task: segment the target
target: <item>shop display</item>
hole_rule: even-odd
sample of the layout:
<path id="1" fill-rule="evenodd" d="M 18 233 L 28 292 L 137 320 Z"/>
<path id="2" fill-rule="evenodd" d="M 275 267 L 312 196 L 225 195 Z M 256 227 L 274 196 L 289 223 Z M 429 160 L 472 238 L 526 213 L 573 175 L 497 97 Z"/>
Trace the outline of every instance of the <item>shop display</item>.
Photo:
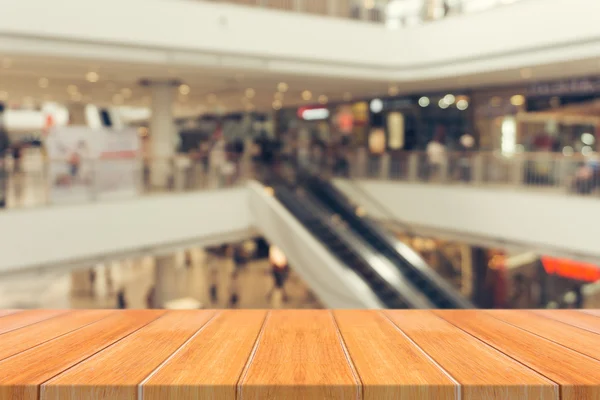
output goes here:
<path id="1" fill-rule="evenodd" d="M 48 176 L 51 202 L 58 203 L 120 197 L 132 197 L 138 194 L 141 168 L 139 156 L 140 147 L 139 138 L 135 129 L 114 130 L 110 129 L 94 129 L 73 126 L 55 128 L 50 131 L 46 141 L 46 146 L 49 159 L 49 172 Z"/>

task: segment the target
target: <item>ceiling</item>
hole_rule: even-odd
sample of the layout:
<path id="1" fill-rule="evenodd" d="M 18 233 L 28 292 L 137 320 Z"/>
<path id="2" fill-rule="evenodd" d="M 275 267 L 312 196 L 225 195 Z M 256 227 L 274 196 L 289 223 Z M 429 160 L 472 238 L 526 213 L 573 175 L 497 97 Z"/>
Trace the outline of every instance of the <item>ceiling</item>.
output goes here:
<path id="1" fill-rule="evenodd" d="M 485 86 L 529 84 L 534 81 L 600 74 L 600 58 L 568 61 L 551 65 L 531 67 L 467 76 L 457 76 L 446 78 L 397 84 L 393 82 L 383 82 L 376 77 L 372 80 L 323 77 L 293 74 L 277 74 L 269 72 L 170 65 L 87 61 L 69 58 L 32 57 L 0 55 L 0 100 L 12 105 L 37 104 L 44 101 L 53 101 L 66 104 L 73 102 L 92 103 L 103 106 L 115 105 L 146 106 L 150 104 L 150 89 L 138 85 L 141 78 L 160 79 L 170 78 L 179 80 L 189 86 L 189 93 L 185 95 L 176 94 L 175 114 L 179 116 L 194 115 L 221 110 L 227 112 L 255 109 L 259 111 L 272 110 L 277 95 L 281 101 L 274 105 L 286 107 L 319 102 L 319 96 L 327 96 L 327 101 L 334 102 L 355 98 L 369 98 L 391 94 L 425 93 L 433 91 L 472 88 Z M 98 82 L 90 82 L 85 77 L 90 71 L 97 74 Z M 287 92 L 277 94 L 280 82 L 287 84 Z M 310 100 L 303 100 L 302 93 L 307 90 L 313 94 Z"/>

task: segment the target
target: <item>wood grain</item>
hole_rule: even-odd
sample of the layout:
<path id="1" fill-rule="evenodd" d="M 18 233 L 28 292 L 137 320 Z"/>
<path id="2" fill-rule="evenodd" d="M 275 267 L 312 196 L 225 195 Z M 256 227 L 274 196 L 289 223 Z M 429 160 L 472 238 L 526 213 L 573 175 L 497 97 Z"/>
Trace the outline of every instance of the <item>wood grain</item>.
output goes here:
<path id="1" fill-rule="evenodd" d="M 554 383 L 480 341 L 430 312 L 429 311 L 391 311 L 385 312 L 397 326 L 446 371 L 461 384 L 461 399 L 522 399 L 526 398 L 537 399 L 558 399 L 558 386 Z"/>
<path id="2" fill-rule="evenodd" d="M 415 398 L 424 399 L 458 399 L 459 385 L 441 369 L 425 354 L 394 326 L 386 317 L 379 313 L 370 311 L 360 311 L 340 310 L 333 313 L 349 353 L 363 385 L 364 399 L 374 400 L 381 399 Z"/>
<path id="3" fill-rule="evenodd" d="M 360 382 L 356 376 L 344 350 L 333 316 L 329 311 L 300 310 L 292 312 L 280 310 L 270 312 L 267 318 L 252 359 L 240 382 L 240 398 L 245 399 L 356 399 L 360 398 Z"/>
<path id="4" fill-rule="evenodd" d="M 171 311 L 99 353 L 78 364 L 41 386 L 41 400 L 74 400 L 91 398 L 95 399 L 118 400 L 136 399 L 138 389 L 138 385 L 155 369 L 168 358 L 205 324 L 216 313 L 212 311 Z"/>
<path id="5" fill-rule="evenodd" d="M 593 359 L 521 329 L 503 322 L 484 312 L 483 311 L 435 311 L 436 314 L 520 362 L 526 365 L 560 385 L 561 400 L 569 400 L 596 399 L 600 398 L 600 363 Z"/>
<path id="6" fill-rule="evenodd" d="M 591 314 L 573 310 L 536 310 L 532 312 L 545 317 L 592 332 L 600 334 L 600 318 Z"/>
<path id="7" fill-rule="evenodd" d="M 267 311 L 250 310 L 242 312 L 224 311 L 212 320 L 178 352 L 145 381 L 142 385 L 143 399 L 148 400 L 179 399 L 235 399 L 237 383 L 252 351 L 264 321 Z"/>
<path id="8" fill-rule="evenodd" d="M 0 361 L 0 400 L 9 400 L 34 399 L 38 398 L 39 385 L 64 371 L 159 317 L 165 312 L 161 311 L 122 311 L 99 321 L 20 353 L 16 356 Z"/>
<path id="9" fill-rule="evenodd" d="M 59 315 L 59 316 L 52 318 L 8 332 L 0 336 L 0 361 L 28 349 L 94 322 L 106 317 L 114 312 L 109 310 L 82 310 Z"/>
<path id="10" fill-rule="evenodd" d="M 578 352 L 600 360 L 600 335 L 586 330 L 562 323 L 528 311 L 517 311 L 493 310 L 488 312 L 493 316 L 501 320 L 526 330 L 530 332 L 555 342 Z"/>
<path id="11" fill-rule="evenodd" d="M 33 324 L 68 312 L 68 310 L 32 310 L 28 311 L 24 311 L 17 313 L 10 313 L 0 319 L 0 334 L 1 334 Z"/>

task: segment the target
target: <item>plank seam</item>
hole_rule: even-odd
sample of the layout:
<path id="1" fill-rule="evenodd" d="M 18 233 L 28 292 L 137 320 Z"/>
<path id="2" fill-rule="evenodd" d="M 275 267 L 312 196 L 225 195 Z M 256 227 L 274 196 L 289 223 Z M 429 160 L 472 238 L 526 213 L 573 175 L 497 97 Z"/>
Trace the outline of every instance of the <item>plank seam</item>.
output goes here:
<path id="1" fill-rule="evenodd" d="M 223 313 L 215 311 L 211 317 L 192 335 L 181 345 L 168 357 L 162 362 L 145 378 L 137 385 L 137 399 L 142 400 L 143 398 L 143 385 L 151 378 L 167 363 L 172 359 L 190 342 L 199 334 L 209 325 L 216 319 L 216 317 Z M 164 313 L 165 316 L 170 313 Z"/>
<path id="2" fill-rule="evenodd" d="M 434 314 L 471 336 L 485 345 L 513 360 L 519 364 L 548 380 L 549 382 L 553 383 L 557 392 L 557 399 L 559 400 L 563 398 L 562 394 L 561 385 L 556 382 L 544 374 L 534 369 L 528 365 L 515 358 L 489 343 L 456 324 L 444 318 L 443 314 L 439 314 L 436 312 Z"/>
<path id="3" fill-rule="evenodd" d="M 114 311 L 99 319 L 80 326 L 74 329 L 61 334 L 44 341 L 38 343 L 30 347 L 8 357 L 0 359 L 0 361 L 4 361 L 17 356 L 23 352 L 31 350 L 39 346 L 49 342 L 55 340 L 84 328 L 90 325 L 101 321 L 115 314 Z M 67 315 L 72 313 L 62 314 L 56 317 Z M 32 325 L 29 325 L 22 328 L 30 327 Z M 49 320 L 40 321 L 40 322 L 49 321 Z M 72 312 L 76 314 L 76 311 Z"/>
<path id="4" fill-rule="evenodd" d="M 598 331 L 594 331 L 587 328 L 564 321 L 548 315 L 546 315 L 548 314 L 537 312 L 541 310 L 532 310 L 530 311 L 536 315 L 543 317 L 554 322 L 557 322 L 564 325 L 573 327 L 590 332 L 596 334 L 600 334 Z M 582 311 L 578 310 L 573 310 L 575 311 L 583 316 L 590 316 L 598 318 L 599 316 Z"/>
<path id="5" fill-rule="evenodd" d="M 241 400 L 243 395 L 242 388 L 243 382 L 246 378 L 249 372 L 251 365 L 258 350 L 262 337 L 264 333 L 267 322 L 271 315 L 271 311 L 268 311 L 264 319 L 263 323 L 259 332 L 256 339 L 255 343 L 237 382 L 236 385 L 236 398 Z"/>
<path id="6" fill-rule="evenodd" d="M 357 391 L 357 400 L 362 399 L 363 393 L 363 388 L 364 384 L 358 373 L 354 363 L 342 335 L 338 324 L 334 314 L 332 310 L 328 310 L 331 316 L 335 327 L 337 336 L 350 368 L 355 380 L 358 384 Z"/>
<path id="7" fill-rule="evenodd" d="M 60 375 L 66 372 L 80 364 L 86 361 L 90 358 L 100 353 L 110 347 L 114 345 L 138 331 L 142 329 L 151 323 L 163 317 L 167 313 L 163 313 L 156 318 L 149 321 L 126 335 L 119 338 L 113 342 L 103 347 L 97 351 L 85 358 L 74 364 L 68 368 L 55 375 L 38 385 L 38 399 L 42 399 L 41 392 L 42 388 L 46 383 Z"/>
<path id="8" fill-rule="evenodd" d="M 42 322 L 61 316 L 67 315 L 75 311 L 73 310 L 62 310 L 60 311 L 65 311 L 57 314 L 34 322 L 32 322 L 22 326 L 5 331 L 0 333 L 0 337 L 4 334 L 33 325 Z M 23 310 L 25 311 L 20 311 L 16 313 L 12 313 L 5 315 L 2 316 L 2 318 L 16 316 L 14 315 L 27 313 L 27 311 L 43 311 L 41 310 Z"/>
<path id="9" fill-rule="evenodd" d="M 504 320 L 496 316 L 492 313 L 484 312 L 486 314 L 501 322 L 509 325 L 533 335 L 543 340 L 548 341 L 564 348 L 568 351 L 572 351 L 579 354 L 584 357 L 594 361 L 600 361 L 599 359 L 597 359 L 570 347 L 569 346 L 556 341 L 531 331 L 528 329 L 515 324 Z M 582 329 L 575 326 L 566 325 L 576 329 Z M 583 331 L 590 332 L 585 330 Z"/>
<path id="10" fill-rule="evenodd" d="M 379 311 L 380 314 L 391 323 L 392 326 L 404 337 L 419 351 L 431 362 L 445 374 L 451 381 L 455 383 L 456 389 L 457 400 L 462 400 L 462 386 L 457 380 L 426 352 L 411 338 L 391 319 L 387 313 L 383 311 Z M 423 311 L 429 312 L 431 311 L 424 310 Z"/>

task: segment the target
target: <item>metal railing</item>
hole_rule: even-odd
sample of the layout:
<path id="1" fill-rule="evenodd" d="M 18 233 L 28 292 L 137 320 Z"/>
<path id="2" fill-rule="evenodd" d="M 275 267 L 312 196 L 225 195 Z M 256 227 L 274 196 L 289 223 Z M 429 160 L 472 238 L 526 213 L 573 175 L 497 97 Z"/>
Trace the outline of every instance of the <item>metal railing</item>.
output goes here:
<path id="1" fill-rule="evenodd" d="M 202 161 L 185 156 L 176 156 L 163 159 L 111 159 L 83 160 L 76 166 L 65 160 L 49 160 L 38 163 L 21 165 L 4 159 L 0 160 L 0 210 L 5 209 L 25 208 L 65 204 L 75 204 L 164 193 L 174 193 L 231 187 L 243 184 L 250 178 L 255 176 L 259 167 L 246 158 L 230 161 L 216 167 Z M 153 169 L 160 171 L 158 179 L 153 176 Z"/>
<path id="2" fill-rule="evenodd" d="M 524 0 L 374 0 L 203 0 L 209 1 L 265 8 L 317 15 L 345 18 L 377 23 L 384 23 L 391 29 L 396 29 L 463 14 L 472 13 L 502 6 Z"/>
<path id="3" fill-rule="evenodd" d="M 450 152 L 433 158 L 424 152 L 397 152 L 378 155 L 370 155 L 364 150 L 359 150 L 350 154 L 344 162 L 345 168 L 338 167 L 339 159 L 328 160 L 327 167 L 334 176 L 362 179 L 374 179 L 443 184 L 458 184 L 474 186 L 484 185 L 511 188 L 536 189 L 545 189 L 583 195 L 600 195 L 600 161 L 593 156 L 565 156 L 555 153 L 517 153 L 509 156 L 493 152 Z"/>

